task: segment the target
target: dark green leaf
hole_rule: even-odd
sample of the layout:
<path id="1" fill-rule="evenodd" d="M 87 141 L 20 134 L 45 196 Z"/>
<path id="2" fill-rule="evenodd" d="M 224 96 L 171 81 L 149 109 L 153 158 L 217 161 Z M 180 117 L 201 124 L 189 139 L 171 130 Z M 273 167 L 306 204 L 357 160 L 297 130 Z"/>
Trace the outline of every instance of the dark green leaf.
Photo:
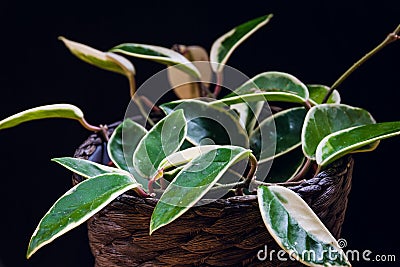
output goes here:
<path id="1" fill-rule="evenodd" d="M 328 86 L 322 85 L 307 85 L 308 91 L 309 91 L 310 99 L 313 104 L 322 104 L 322 102 L 325 96 L 328 92 L 330 88 Z M 339 92 L 335 89 L 327 101 L 327 103 L 331 103 L 340 104 L 341 99 L 340 96 Z"/>
<path id="2" fill-rule="evenodd" d="M 252 133 L 256 124 L 257 120 L 259 117 L 262 111 L 264 104 L 265 103 L 261 101 L 259 102 L 251 102 L 239 103 L 230 105 L 231 109 L 236 110 L 239 116 L 239 119 L 242 126 L 246 130 L 248 134 Z"/>
<path id="3" fill-rule="evenodd" d="M 122 53 L 131 56 L 141 58 L 149 59 L 170 66 L 174 66 L 179 69 L 196 78 L 199 79 L 201 78 L 201 74 L 197 69 L 190 61 L 180 54 L 170 49 L 162 47 L 150 45 L 143 44 L 129 43 L 120 44 L 109 51 Z"/>
<path id="4" fill-rule="evenodd" d="M 332 133 L 351 127 L 375 123 L 375 121 L 371 115 L 365 110 L 360 108 L 357 108 L 342 104 L 324 104 L 315 106 L 309 110 L 305 119 L 304 126 L 302 130 L 302 143 L 303 151 L 308 158 L 315 159 L 315 153 L 318 145 L 323 138 Z"/>
<path id="5" fill-rule="evenodd" d="M 152 215 L 150 225 L 150 234 L 161 227 L 170 223 L 179 217 L 199 201 L 203 197 L 231 166 L 237 162 L 248 158 L 250 154 L 249 150 L 240 147 L 228 146 L 224 146 L 203 154 L 195 158 L 183 168 L 167 188 L 157 204 Z"/>
<path id="6" fill-rule="evenodd" d="M 133 183 L 130 176 L 121 174 L 103 174 L 84 181 L 75 186 L 63 195 L 50 209 L 42 219 L 32 236 L 29 245 L 27 253 L 27 259 L 39 249 L 45 245 L 51 242 L 58 237 L 83 223 L 120 195 L 129 190 L 140 186 L 136 183 Z"/>
<path id="7" fill-rule="evenodd" d="M 305 158 L 301 148 L 297 148 L 292 151 L 274 159 L 266 180 L 264 181 L 271 183 L 279 183 L 284 182 L 295 176 L 302 166 L 305 160 Z M 262 169 L 262 165 L 260 165 L 258 169 Z"/>
<path id="8" fill-rule="evenodd" d="M 305 102 L 309 97 L 309 93 L 307 87 L 299 80 L 295 77 L 289 74 L 281 72 L 266 72 L 258 75 L 254 77 L 246 82 L 225 98 L 233 97 L 239 95 L 239 96 L 251 94 L 270 93 L 265 95 L 265 97 L 269 96 L 268 100 L 271 101 L 299 102 Z"/>
<path id="9" fill-rule="evenodd" d="M 355 127 L 333 133 L 325 137 L 319 144 L 316 151 L 316 160 L 319 165 L 324 166 L 345 155 L 353 152 L 370 144 L 373 144 L 380 140 L 395 136 L 400 135 L 400 122 L 383 122 L 385 123 L 380 123 Z"/>
<path id="10" fill-rule="evenodd" d="M 240 25 L 232 29 L 232 30 L 220 37 L 213 43 L 210 54 L 210 62 L 220 63 L 218 64 L 212 64 L 212 67 L 215 72 L 221 72 L 228 59 L 236 47 L 238 46 L 252 34 L 257 30 L 266 24 L 272 18 L 272 14 L 259 17 L 247 22 Z"/>
<path id="11" fill-rule="evenodd" d="M 107 149 L 110 158 L 117 167 L 126 171 L 131 172 L 133 168 L 133 155 L 136 148 L 141 139 L 146 135 L 147 131 L 145 128 L 130 119 L 126 119 L 115 129 L 109 140 Z"/>
<path id="12" fill-rule="evenodd" d="M 219 145 L 235 145 L 244 147 L 248 147 L 248 140 L 247 133 L 240 124 L 237 114 L 218 106 L 214 106 L 205 102 L 197 100 L 186 100 L 167 103 L 160 106 L 167 114 L 171 113 L 174 110 L 184 110 L 185 117 L 187 121 L 187 125 L 188 129 L 187 134 L 187 139 L 195 145 L 210 145 L 214 144 Z"/>
<path id="13" fill-rule="evenodd" d="M 130 119 L 126 119 L 115 129 L 109 140 L 107 148 L 109 157 L 116 166 L 121 169 L 127 171 L 132 174 L 135 178 L 143 187 L 143 188 L 147 189 L 148 185 L 148 179 L 141 176 L 138 172 L 133 166 L 133 156 L 134 152 L 138 145 L 141 139 L 146 135 L 147 131 L 145 128 Z"/>
<path id="14" fill-rule="evenodd" d="M 323 224 L 303 199 L 291 190 L 281 186 L 260 186 L 257 193 L 260 211 L 264 222 L 269 232 L 279 246 L 302 263 L 309 266 L 351 266 L 345 254 L 329 231 Z"/>
<path id="15" fill-rule="evenodd" d="M 269 117 L 260 123 L 259 127 L 254 130 L 250 137 L 250 147 L 258 159 L 260 163 L 271 160 L 292 150 L 301 145 L 301 132 L 305 116 L 307 112 L 304 108 L 300 107 L 298 108 L 294 108 L 282 111 L 274 115 Z"/>
<path id="16" fill-rule="evenodd" d="M 182 110 L 178 110 L 171 113 L 155 125 L 139 142 L 133 156 L 133 165 L 140 174 L 145 177 L 152 178 L 157 173 L 157 169 L 161 161 L 171 154 L 178 150 L 181 146 L 186 136 L 187 130 L 186 122 L 184 114 Z"/>
<path id="17" fill-rule="evenodd" d="M 13 127 L 25 122 L 42 119 L 49 118 L 61 118 L 72 119 L 80 121 L 84 120 L 83 119 L 83 113 L 80 109 L 75 106 L 67 104 L 54 104 L 50 105 L 42 106 L 26 110 L 13 115 L 1 121 L 0 122 L 0 129 L 4 129 Z"/>

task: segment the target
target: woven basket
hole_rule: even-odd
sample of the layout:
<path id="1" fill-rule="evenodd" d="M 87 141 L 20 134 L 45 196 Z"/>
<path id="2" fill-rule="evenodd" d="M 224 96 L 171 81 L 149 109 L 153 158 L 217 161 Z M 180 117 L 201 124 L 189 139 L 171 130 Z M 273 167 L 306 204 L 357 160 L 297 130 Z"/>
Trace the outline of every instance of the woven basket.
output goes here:
<path id="1" fill-rule="evenodd" d="M 158 200 L 151 198 L 144 199 L 136 196 L 134 192 L 129 192 L 122 195 L 90 219 L 87 224 L 90 246 L 95 259 L 95 267 L 174 266 L 300 266 L 301 264 L 290 260 L 280 261 L 275 257 L 262 261 L 258 260 L 257 253 L 267 246 L 268 251 L 280 249 L 266 230 L 259 211 L 256 196 L 241 196 L 218 200 L 210 204 L 193 208 L 172 223 L 156 231 L 153 235 L 149 236 L 149 223 L 152 212 Z M 350 156 L 337 161 L 315 177 L 293 187 L 287 187 L 297 193 L 306 201 L 336 238 L 340 237 L 341 227 L 344 219 L 351 183 L 353 161 Z M 106 145 L 99 136 L 93 134 L 78 148 L 74 156 L 80 158 L 88 159 L 103 164 L 109 161 L 106 151 Z M 82 177 L 74 175 L 73 180 L 74 184 L 82 181 Z M 110 133 L 115 125 L 110 125 Z"/>

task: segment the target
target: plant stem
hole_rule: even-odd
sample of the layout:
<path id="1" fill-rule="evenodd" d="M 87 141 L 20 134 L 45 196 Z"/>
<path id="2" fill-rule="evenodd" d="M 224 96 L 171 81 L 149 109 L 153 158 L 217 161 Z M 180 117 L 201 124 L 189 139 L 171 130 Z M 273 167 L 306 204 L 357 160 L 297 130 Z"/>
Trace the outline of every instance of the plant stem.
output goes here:
<path id="1" fill-rule="evenodd" d="M 135 93 L 136 91 L 136 84 L 135 79 L 133 74 L 128 74 L 130 75 L 127 75 L 129 82 L 130 90 L 130 94 L 131 98 L 135 104 L 136 104 L 141 114 L 148 122 L 151 126 L 154 126 L 155 124 L 152 120 L 148 114 L 145 110 L 143 106 L 141 101 Z"/>
<path id="2" fill-rule="evenodd" d="M 331 87 L 327 94 L 325 96 L 322 103 L 326 103 L 329 98 L 335 89 L 351 74 L 359 67 L 375 54 L 389 44 L 399 39 L 400 39 L 400 36 L 398 35 L 400 31 L 400 23 L 395 30 L 392 33 L 388 34 L 386 38 L 377 46 L 365 55 L 359 60 L 355 63 L 344 73 L 337 79 Z"/>
<path id="3" fill-rule="evenodd" d="M 307 159 L 301 170 L 293 177 L 286 182 L 294 182 L 298 181 L 304 177 L 307 173 L 312 164 L 312 162 L 311 160 L 307 158 Z"/>
<path id="4" fill-rule="evenodd" d="M 81 118 L 79 121 L 82 126 L 86 129 L 90 131 L 97 132 L 101 131 L 103 129 L 100 127 L 89 124 L 84 118 Z"/>
<path id="5" fill-rule="evenodd" d="M 217 74 L 216 72 L 216 84 L 213 95 L 214 95 L 214 98 L 217 98 L 219 94 L 220 93 L 222 88 L 221 85 L 223 81 L 223 74 L 222 72 L 218 72 Z"/>
<path id="6" fill-rule="evenodd" d="M 245 188 L 249 188 L 249 186 L 252 180 L 257 169 L 258 163 L 256 157 L 252 154 L 251 153 L 249 158 L 250 160 L 250 169 L 246 177 L 244 185 Z"/>

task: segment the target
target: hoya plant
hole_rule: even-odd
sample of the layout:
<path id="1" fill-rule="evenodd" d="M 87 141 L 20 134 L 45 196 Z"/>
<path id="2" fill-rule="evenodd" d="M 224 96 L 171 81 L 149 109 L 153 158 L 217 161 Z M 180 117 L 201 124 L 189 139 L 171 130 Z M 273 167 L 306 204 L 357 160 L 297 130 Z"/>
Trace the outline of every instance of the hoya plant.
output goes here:
<path id="1" fill-rule="evenodd" d="M 274 71 L 260 73 L 221 98 L 223 75 L 228 60 L 235 48 L 270 20 L 273 15 L 266 15 L 237 26 L 216 40 L 209 53 L 199 46 L 175 46 L 171 49 L 150 45 L 134 43 L 120 44 L 104 52 L 62 37 L 59 38 L 73 54 L 82 60 L 100 68 L 122 74 L 128 78 L 132 100 L 147 122 L 143 125 L 127 117 L 115 128 L 109 137 L 106 125 L 95 126 L 88 123 L 79 108 L 69 104 L 58 104 L 36 107 L 11 116 L 0 121 L 0 129 L 6 129 L 28 121 L 47 118 L 64 118 L 76 120 L 88 130 L 102 134 L 107 143 L 107 151 L 110 162 L 106 164 L 70 157 L 56 158 L 52 160 L 86 179 L 73 187 L 57 200 L 40 221 L 30 240 L 27 252 L 28 259 L 39 249 L 87 220 L 123 193 L 132 190 L 139 196 L 144 198 L 155 197 L 159 199 L 151 217 L 149 235 L 166 225 L 172 223 L 191 208 L 216 198 L 242 194 L 257 195 L 260 212 L 266 228 L 279 246 L 302 263 L 309 266 L 350 266 L 349 261 L 333 236 L 303 199 L 283 185 L 299 182 L 324 169 L 331 163 L 350 153 L 373 151 L 381 140 L 400 134 L 400 121 L 377 123 L 368 111 L 341 103 L 340 94 L 336 89 L 355 69 L 383 47 L 399 38 L 400 26 L 387 36 L 383 42 L 357 62 L 331 86 L 303 83 L 291 74 Z M 160 104 L 157 110 L 161 117 L 157 119 L 145 112 L 149 101 L 137 94 L 135 80 L 135 67 L 125 56 L 148 59 L 168 65 L 168 78 L 177 96 L 183 99 Z M 306 257 L 304 251 L 315 249 L 316 257 Z M 263 166 L 271 167 L 269 172 L 260 172 Z M 211 85 L 211 76 L 217 77 L 215 85 Z M 328 249 L 335 253 L 323 253 Z M 236 138 L 229 138 L 232 132 Z"/>

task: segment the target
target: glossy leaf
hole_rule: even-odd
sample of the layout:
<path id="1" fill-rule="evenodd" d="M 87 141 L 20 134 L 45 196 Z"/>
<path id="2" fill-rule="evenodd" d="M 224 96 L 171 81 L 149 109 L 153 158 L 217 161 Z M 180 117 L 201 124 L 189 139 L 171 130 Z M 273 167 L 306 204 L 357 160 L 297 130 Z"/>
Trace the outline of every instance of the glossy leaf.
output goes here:
<path id="1" fill-rule="evenodd" d="M 316 160 L 319 165 L 324 166 L 343 156 L 367 145 L 373 144 L 377 141 L 395 136 L 400 135 L 400 122 L 383 122 L 385 123 L 380 123 L 355 127 L 333 133 L 325 137 L 319 144 L 316 151 Z"/>
<path id="2" fill-rule="evenodd" d="M 83 223 L 120 195 L 129 190 L 137 187 L 140 185 L 131 181 L 131 176 L 120 174 L 103 174 L 84 181 L 73 187 L 60 198 L 56 202 L 50 209 L 42 219 L 32 236 L 28 247 L 27 258 L 31 257 L 38 249 L 51 242 L 55 239 Z"/>
<path id="3" fill-rule="evenodd" d="M 267 161 L 280 156 L 292 150 L 301 145 L 301 132 L 305 116 L 307 112 L 304 108 L 300 107 L 298 108 L 294 108 L 282 111 L 274 115 L 267 118 L 263 121 L 260 124 L 250 136 L 250 147 L 258 159 L 260 163 Z"/>
<path id="4" fill-rule="evenodd" d="M 119 168 L 132 173 L 134 168 L 133 167 L 133 155 L 136 148 L 142 138 L 147 134 L 147 130 L 142 126 L 135 122 L 130 119 L 126 119 L 117 127 L 116 127 L 108 142 L 107 151 L 108 149 L 108 154 L 113 163 Z"/>
<path id="5" fill-rule="evenodd" d="M 109 52 L 103 52 L 83 44 L 69 40 L 63 37 L 58 38 L 66 45 L 70 52 L 80 59 L 88 63 L 100 68 L 111 71 L 119 73 L 125 75 L 134 75 L 135 71 L 134 67 L 130 61 L 123 57 Z M 111 55 L 111 59 L 108 55 Z"/>
<path id="6" fill-rule="evenodd" d="M 167 70 L 168 74 L 168 79 L 171 85 L 174 89 L 175 94 L 181 99 L 191 99 L 200 97 L 202 88 L 201 87 L 198 80 L 193 79 L 193 77 L 180 70 L 174 66 L 170 66 Z M 212 72 L 207 51 L 203 47 L 197 46 L 190 46 L 178 45 L 177 48 L 179 53 L 192 62 L 194 66 L 198 69 L 201 75 L 201 82 L 203 86 L 208 87 L 212 77 Z"/>
<path id="7" fill-rule="evenodd" d="M 243 128 L 246 129 L 248 134 L 252 133 L 256 124 L 257 120 L 261 113 L 264 103 L 263 101 L 251 102 L 244 101 L 243 103 L 239 103 L 230 105 L 231 109 L 236 110 L 239 116 L 239 120 Z"/>
<path id="8" fill-rule="evenodd" d="M 133 156 L 133 165 L 138 172 L 144 177 L 151 178 L 157 173 L 157 169 L 161 161 L 171 154 L 177 151 L 181 146 L 186 136 L 187 130 L 186 122 L 184 114 L 182 110 L 178 110 L 173 112 L 157 123 L 139 142 Z"/>
<path id="9" fill-rule="evenodd" d="M 167 103 L 160 106 L 167 114 L 171 113 L 175 109 L 184 111 L 187 122 L 188 131 L 187 132 L 187 138 L 193 145 L 207 145 L 211 144 L 222 145 L 235 145 L 244 147 L 248 147 L 248 139 L 247 134 L 243 127 L 240 124 L 237 114 L 225 109 L 222 107 L 214 106 L 210 103 L 198 100 L 186 100 Z"/>
<path id="10" fill-rule="evenodd" d="M 245 148 L 230 146 L 224 146 L 200 155 L 194 159 L 184 167 L 166 189 L 157 204 L 152 215 L 150 225 L 150 234 L 161 227 L 170 223 L 178 218 L 194 205 L 205 195 L 230 167 L 237 162 L 248 158 L 251 152 Z"/>
<path id="11" fill-rule="evenodd" d="M 328 135 L 335 132 L 352 127 L 357 126 L 376 123 L 371 115 L 365 109 L 357 108 L 342 104 L 323 104 L 321 105 L 315 106 L 309 110 L 306 116 L 302 132 L 302 145 L 303 151 L 307 157 L 314 160 L 317 147 L 321 140 Z"/>
<path id="12" fill-rule="evenodd" d="M 255 92 L 246 94 L 228 97 L 217 100 L 211 103 L 216 106 L 223 104 L 228 105 L 243 103 L 261 102 L 270 101 L 296 103 L 304 103 L 305 99 L 295 94 L 290 93 L 286 92 L 258 92 L 254 91 Z"/>
<path id="13" fill-rule="evenodd" d="M 144 44 L 130 43 L 125 43 L 119 45 L 115 47 L 110 50 L 112 52 L 118 52 L 127 55 L 135 57 L 149 59 L 166 65 L 171 66 L 175 65 L 175 67 L 196 78 L 200 80 L 201 76 L 199 71 L 190 61 L 180 54 L 170 49 L 158 46 L 148 45 Z"/>
<path id="14" fill-rule="evenodd" d="M 123 170 L 103 165 L 88 160 L 69 157 L 64 157 L 62 158 L 55 158 L 51 160 L 55 162 L 75 173 L 86 178 L 91 178 L 100 175 L 110 173 L 116 173 L 128 175 L 130 174 Z"/>
<path id="15" fill-rule="evenodd" d="M 72 119 L 82 121 L 84 117 L 83 113 L 80 109 L 75 106 L 68 104 L 54 104 L 50 105 L 42 106 L 26 110 L 13 115 L 1 121 L 0 122 L 0 130 L 13 127 L 25 122 L 42 119 L 49 118 L 61 118 Z"/>
<path id="16" fill-rule="evenodd" d="M 238 26 L 232 29 L 232 30 L 220 37 L 213 43 L 210 54 L 210 61 L 219 64 L 212 64 L 212 67 L 215 72 L 221 72 L 228 59 L 234 50 L 245 40 L 256 31 L 263 26 L 268 23 L 272 17 L 272 13 L 268 15 L 262 16 L 249 21 Z"/>
<path id="17" fill-rule="evenodd" d="M 114 165 L 123 170 L 127 171 L 134 176 L 136 181 L 141 184 L 146 191 L 148 187 L 148 179 L 139 174 L 139 172 L 134 168 L 133 163 L 133 156 L 134 152 L 138 145 L 141 139 L 147 134 L 147 130 L 143 127 L 130 119 L 126 119 L 117 127 L 116 127 L 108 142 L 107 147 L 108 154 L 110 158 Z"/>
<path id="18" fill-rule="evenodd" d="M 213 150 L 215 150 L 221 147 L 222 146 L 214 145 L 205 145 L 201 146 L 197 146 L 193 147 L 180 151 L 174 153 L 168 156 L 163 160 L 161 162 L 158 168 L 159 169 L 167 169 L 172 167 L 176 167 L 189 162 L 193 159 L 202 155 L 203 154 Z"/>
<path id="19" fill-rule="evenodd" d="M 269 232 L 279 246 L 283 249 L 290 255 L 302 263 L 309 266 L 351 266 L 345 254 L 329 231 L 307 204 L 307 203 L 291 190 L 281 186 L 260 186 L 257 192 L 260 211 L 264 222 Z"/>
<path id="20" fill-rule="evenodd" d="M 305 160 L 305 157 L 300 147 L 278 157 L 273 160 L 272 165 L 268 174 L 267 179 L 265 179 L 265 182 L 274 183 L 278 183 L 285 182 L 296 175 L 301 168 Z M 262 163 L 261 163 L 258 169 L 262 169 Z"/>
<path id="21" fill-rule="evenodd" d="M 254 77 L 246 82 L 225 98 L 233 97 L 239 95 L 243 97 L 243 95 L 265 93 L 270 93 L 265 95 L 265 97 L 270 95 L 269 101 L 274 101 L 297 102 L 299 103 L 304 102 L 309 98 L 309 93 L 307 87 L 302 82 L 292 75 L 286 73 L 280 72 L 264 72 Z"/>
<path id="22" fill-rule="evenodd" d="M 328 92 L 330 88 L 328 86 L 322 85 L 318 85 L 312 84 L 314 85 L 307 85 L 308 90 L 309 92 L 310 100 L 314 105 L 318 104 L 322 104 L 322 102 L 325 96 Z M 336 90 L 334 90 L 327 102 L 328 103 L 340 104 L 341 100 L 340 93 Z"/>

